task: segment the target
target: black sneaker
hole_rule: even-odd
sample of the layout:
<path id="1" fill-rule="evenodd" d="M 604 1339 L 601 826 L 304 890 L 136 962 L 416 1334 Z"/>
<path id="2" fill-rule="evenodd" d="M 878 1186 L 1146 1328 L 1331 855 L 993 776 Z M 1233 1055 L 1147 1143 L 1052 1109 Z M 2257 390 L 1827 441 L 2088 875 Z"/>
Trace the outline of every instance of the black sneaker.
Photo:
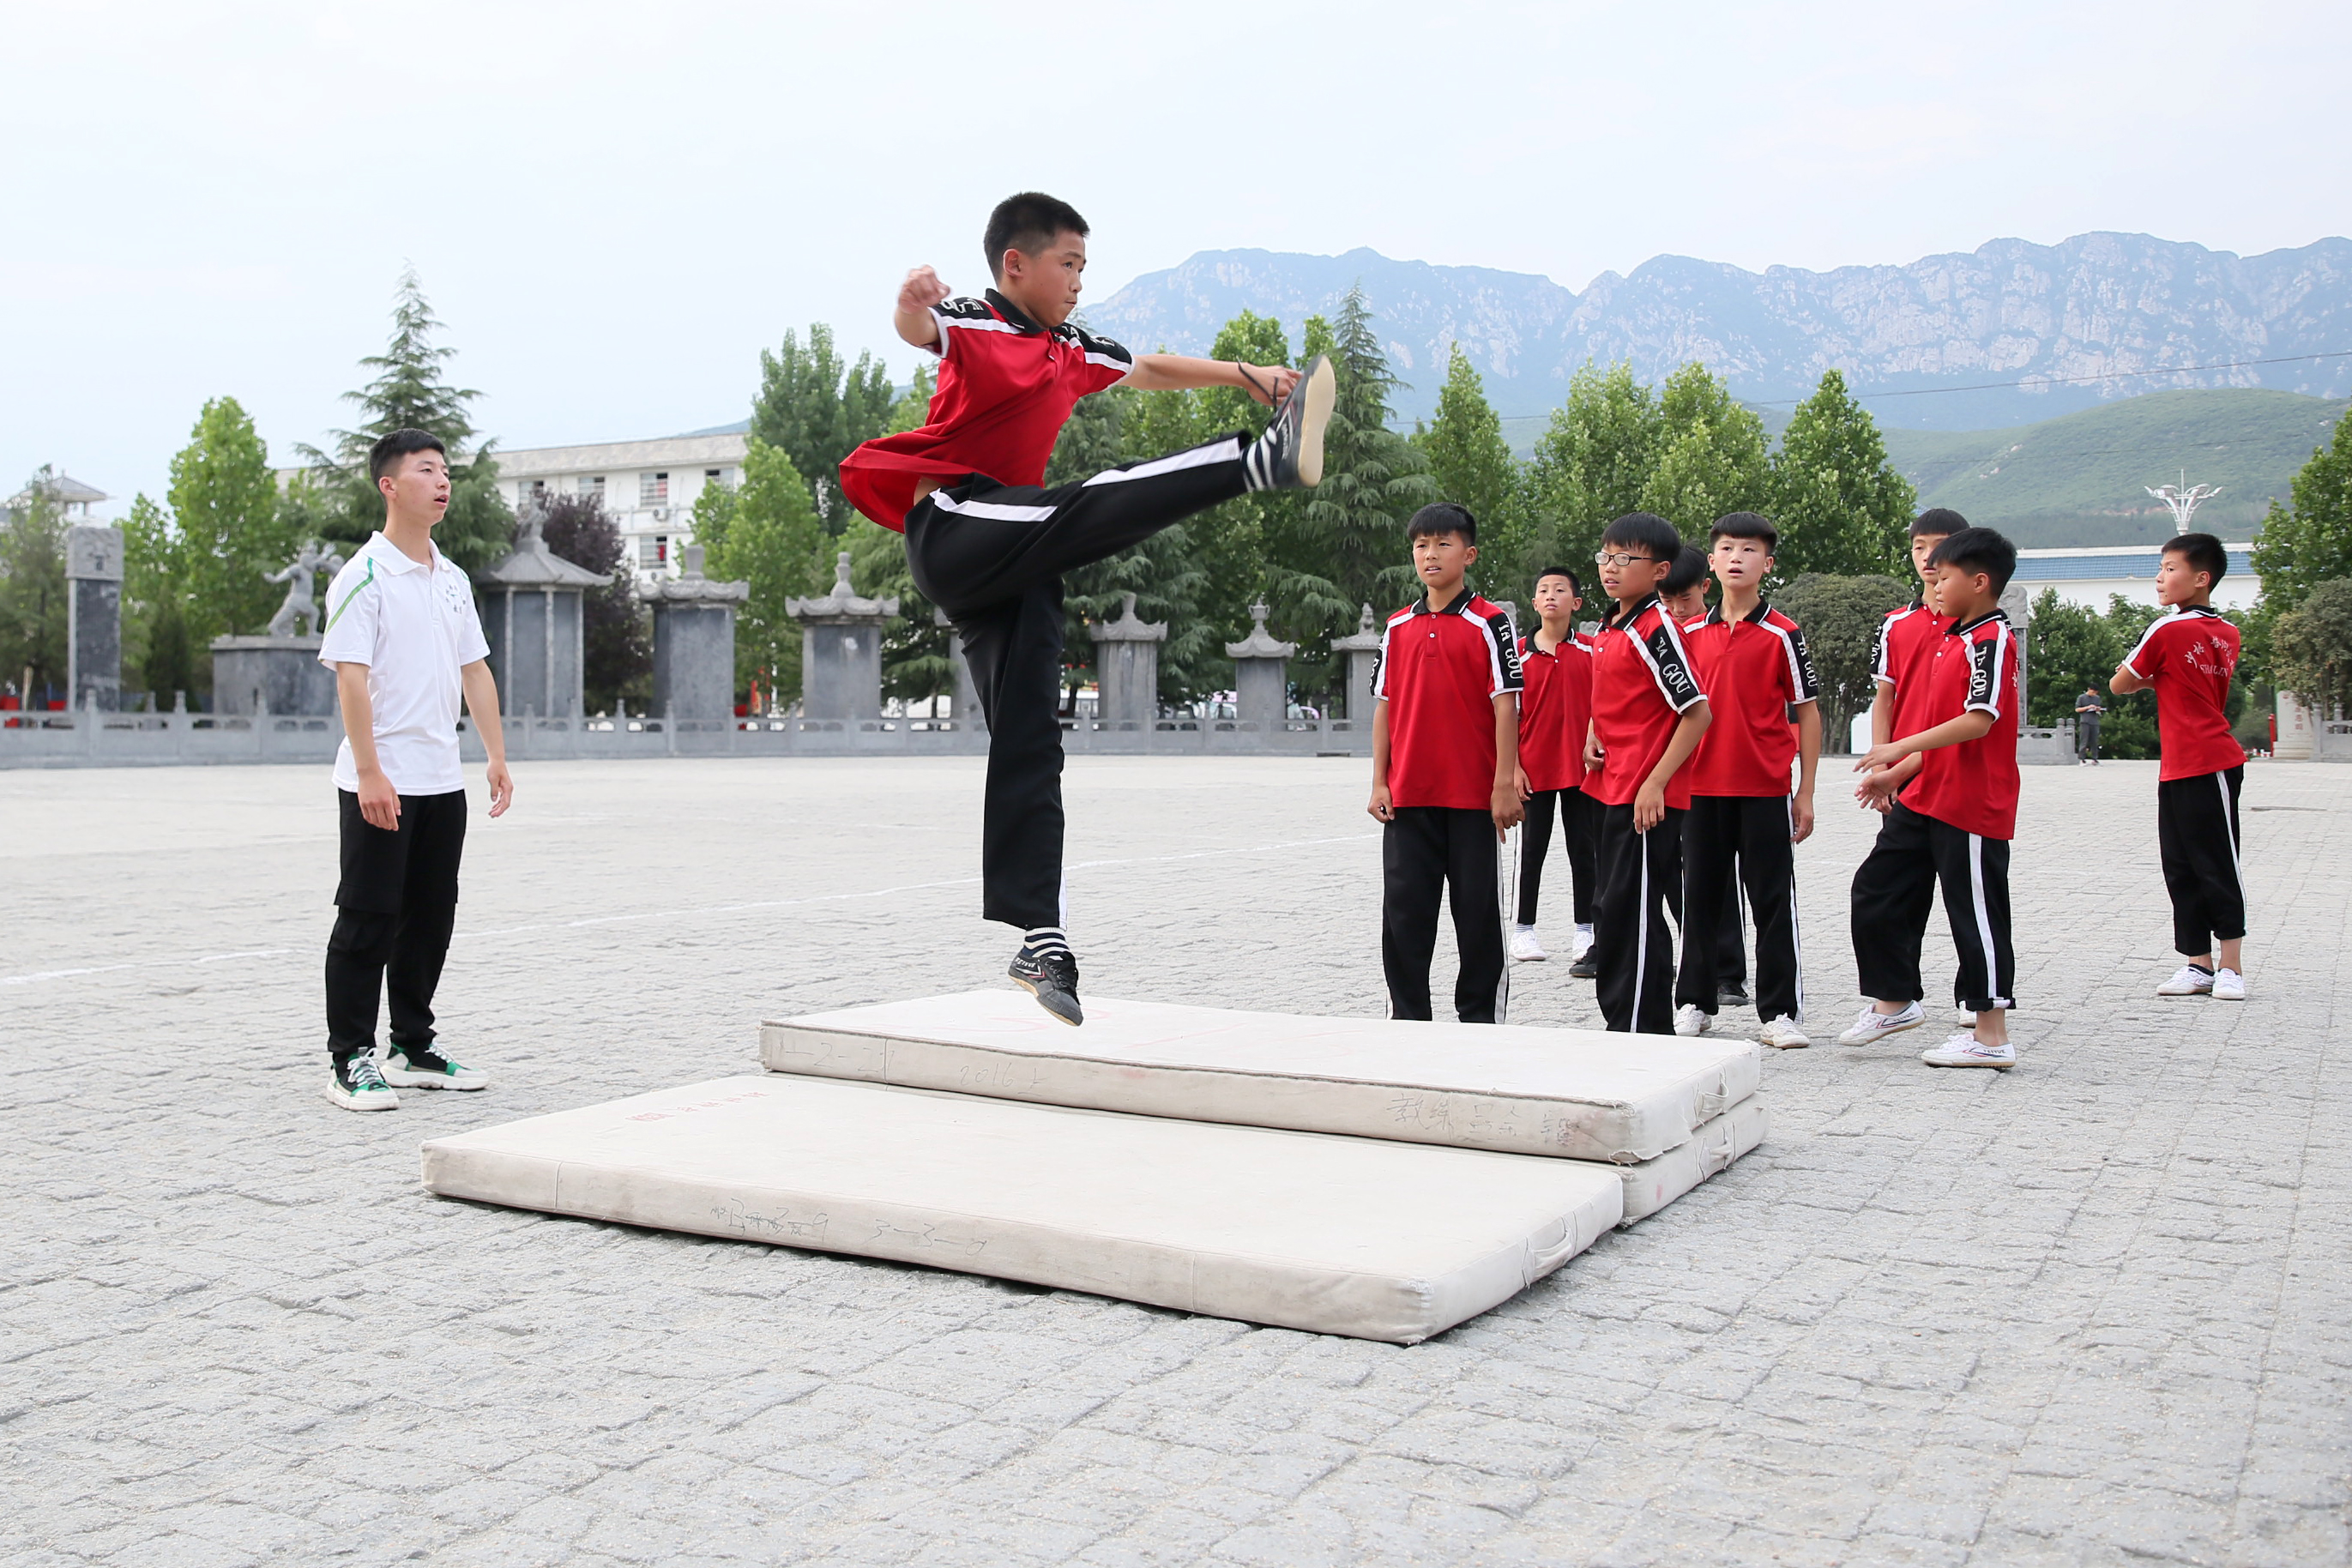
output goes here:
<path id="1" fill-rule="evenodd" d="M 1324 436 L 1336 399 L 1336 377 L 1327 355 L 1318 355 L 1300 377 L 1264 434 L 1243 455 L 1251 488 L 1257 489 L 1309 488 L 1318 484 L 1323 475 Z"/>
<path id="2" fill-rule="evenodd" d="M 1591 980 L 1597 979 L 1599 972 L 1597 961 L 1590 952 L 1570 965 L 1568 973 L 1572 978 Z"/>
<path id="3" fill-rule="evenodd" d="M 1752 1005 L 1752 1000 L 1743 984 L 1735 984 L 1718 986 L 1718 1006 L 1737 1006 L 1745 1007 Z"/>
<path id="4" fill-rule="evenodd" d="M 1084 1022 L 1077 993 L 1078 971 L 1075 957 L 1066 951 L 1055 951 L 1034 956 L 1025 946 L 1016 954 L 1008 970 L 1011 978 L 1030 991 L 1047 1012 L 1064 1023 L 1076 1026 Z"/>
<path id="5" fill-rule="evenodd" d="M 488 1087 L 488 1075 L 453 1061 L 431 1047 L 415 1047 L 394 1046 L 389 1050 L 381 1068 L 385 1080 L 397 1087 L 476 1090 Z"/>
<path id="6" fill-rule="evenodd" d="M 361 1055 L 335 1065 L 324 1095 L 333 1103 L 344 1109 L 356 1111 L 396 1110 L 401 1103 L 371 1055 Z"/>

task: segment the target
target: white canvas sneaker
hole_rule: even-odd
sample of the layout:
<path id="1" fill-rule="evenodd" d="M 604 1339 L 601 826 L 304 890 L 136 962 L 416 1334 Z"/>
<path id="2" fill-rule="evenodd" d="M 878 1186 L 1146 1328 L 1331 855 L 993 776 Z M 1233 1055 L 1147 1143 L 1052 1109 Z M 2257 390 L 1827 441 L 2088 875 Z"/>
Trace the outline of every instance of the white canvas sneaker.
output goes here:
<path id="1" fill-rule="evenodd" d="M 2216 976 L 2198 967 L 2184 964 L 2169 978 L 2157 987 L 2156 994 L 2161 996 L 2183 996 L 2207 994 L 2214 993 Z M 2239 1000 L 2242 999 L 2242 983 Z"/>
<path id="2" fill-rule="evenodd" d="M 1687 1037 L 1703 1035 L 1711 1029 L 1714 1018 L 1696 1005 L 1683 1005 L 1675 1013 L 1674 1022 L 1675 1034 Z"/>
<path id="3" fill-rule="evenodd" d="M 1811 1040 L 1792 1018 L 1783 1016 L 1769 1021 L 1759 1033 L 1759 1042 L 1768 1047 L 1783 1049 L 1810 1047 Z"/>
<path id="4" fill-rule="evenodd" d="M 1533 926 L 1513 924 L 1508 944 L 1508 955 L 1515 963 L 1547 962 L 1548 954 L 1540 942 Z"/>
<path id="5" fill-rule="evenodd" d="M 1891 1015 L 1882 1014 L 1873 1007 L 1864 1009 L 1853 1025 L 1838 1037 L 1840 1044 L 1853 1046 L 1865 1046 L 1884 1037 L 1918 1026 L 1925 1022 L 1925 1015 L 1918 1002 L 1907 1003 L 1902 1011 Z"/>
<path id="6" fill-rule="evenodd" d="M 1921 1060 L 1931 1067 L 1981 1068 L 2007 1070 L 2017 1063 L 2014 1047 L 2006 1044 L 1996 1047 L 1980 1044 L 1971 1034 L 1956 1034 L 1944 1043 L 1923 1053 Z"/>
<path id="7" fill-rule="evenodd" d="M 2242 1001 L 2246 999 L 2245 980 L 2241 973 L 2222 966 L 2215 973 L 2210 984 L 2210 994 L 2216 1000 Z"/>

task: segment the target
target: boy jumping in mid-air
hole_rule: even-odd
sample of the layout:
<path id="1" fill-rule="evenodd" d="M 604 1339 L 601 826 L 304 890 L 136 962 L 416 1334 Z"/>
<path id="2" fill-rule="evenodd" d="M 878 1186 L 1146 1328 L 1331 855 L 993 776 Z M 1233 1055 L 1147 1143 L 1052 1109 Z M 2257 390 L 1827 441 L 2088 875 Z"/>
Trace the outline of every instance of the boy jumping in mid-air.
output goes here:
<path id="1" fill-rule="evenodd" d="M 1535 930 L 1542 872 L 1556 816 L 1570 865 L 1576 939 L 1570 963 L 1582 959 L 1592 937 L 1592 902 L 1596 890 L 1592 802 L 1584 792 L 1583 751 L 1591 713 L 1591 648 L 1576 632 L 1574 619 L 1582 604 L 1580 581 L 1569 568 L 1553 566 L 1538 573 L 1531 597 L 1540 626 L 1517 645 L 1525 684 L 1518 720 L 1519 786 L 1526 804 L 1526 829 L 1518 883 L 1518 902 L 1508 952 L 1514 962 L 1542 962 L 1548 957 Z"/>
<path id="2" fill-rule="evenodd" d="M 982 244 L 996 285 L 979 299 L 954 299 L 929 266 L 911 270 L 899 292 L 893 323 L 903 341 L 940 356 L 939 384 L 922 428 L 864 443 L 839 465 L 843 491 L 866 517 L 904 533 L 913 583 L 955 623 L 990 731 L 982 847 L 983 915 L 1025 932 L 1009 972 L 1057 1019 L 1081 1024 L 1077 967 L 1064 928 L 1062 751 L 1058 710 L 1064 642 L 1062 574 L 1129 549 L 1190 515 L 1256 489 L 1311 487 L 1321 479 L 1323 437 L 1336 393 L 1332 371 L 1321 356 L 1304 372 L 1129 351 L 1071 325 L 1086 262 L 1088 225 L 1072 206 L 1048 195 L 1026 192 L 1001 202 L 991 215 Z M 1144 391 L 1239 385 L 1278 413 L 1255 442 L 1238 433 L 1160 459 L 1128 464 L 1052 490 L 1041 485 L 1056 437 L 1079 396 L 1121 384 Z"/>
<path id="3" fill-rule="evenodd" d="M 2189 532 L 2165 542 L 2156 592 L 2170 613 L 2153 623 L 2112 677 L 2111 687 L 2118 695 L 2150 689 L 2157 693 L 2161 763 L 2158 788 L 2158 837 L 2165 880 L 2174 907 L 2176 948 L 2187 962 L 2156 990 L 2162 996 L 2206 994 L 2219 1000 L 2244 1000 L 2242 945 L 2247 913 L 2240 862 L 2239 802 L 2246 760 L 2227 719 L 2227 700 L 2240 656 L 2240 630 L 2211 607 L 2210 592 L 2228 568 L 2225 549 L 2214 535 Z"/>

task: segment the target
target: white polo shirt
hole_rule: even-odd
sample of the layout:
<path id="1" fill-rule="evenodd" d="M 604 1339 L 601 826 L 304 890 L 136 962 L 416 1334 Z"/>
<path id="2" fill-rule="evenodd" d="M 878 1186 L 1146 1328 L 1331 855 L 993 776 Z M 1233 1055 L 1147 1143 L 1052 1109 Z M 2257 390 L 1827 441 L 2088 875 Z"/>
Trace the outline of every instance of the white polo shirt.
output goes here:
<path id="1" fill-rule="evenodd" d="M 468 578 L 434 546 L 430 566 L 413 560 L 378 531 L 336 575 L 329 593 L 320 660 L 330 667 L 351 662 L 368 667 L 375 745 L 381 767 L 398 795 L 428 796 L 463 788 L 457 727 L 462 707 L 462 668 L 488 655 Z M 360 784 L 348 737 L 338 751 L 333 775 L 338 789 L 356 792 Z"/>

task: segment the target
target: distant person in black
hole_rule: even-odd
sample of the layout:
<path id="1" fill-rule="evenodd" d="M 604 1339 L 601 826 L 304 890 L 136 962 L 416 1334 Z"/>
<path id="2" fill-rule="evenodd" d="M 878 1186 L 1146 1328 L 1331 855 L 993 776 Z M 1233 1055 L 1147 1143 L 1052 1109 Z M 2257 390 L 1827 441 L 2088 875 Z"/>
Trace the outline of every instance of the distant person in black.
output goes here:
<path id="1" fill-rule="evenodd" d="M 2100 725 L 2105 708 L 2095 687 L 2086 686 L 2076 703 L 2078 761 L 2081 765 L 2097 765 Z"/>

